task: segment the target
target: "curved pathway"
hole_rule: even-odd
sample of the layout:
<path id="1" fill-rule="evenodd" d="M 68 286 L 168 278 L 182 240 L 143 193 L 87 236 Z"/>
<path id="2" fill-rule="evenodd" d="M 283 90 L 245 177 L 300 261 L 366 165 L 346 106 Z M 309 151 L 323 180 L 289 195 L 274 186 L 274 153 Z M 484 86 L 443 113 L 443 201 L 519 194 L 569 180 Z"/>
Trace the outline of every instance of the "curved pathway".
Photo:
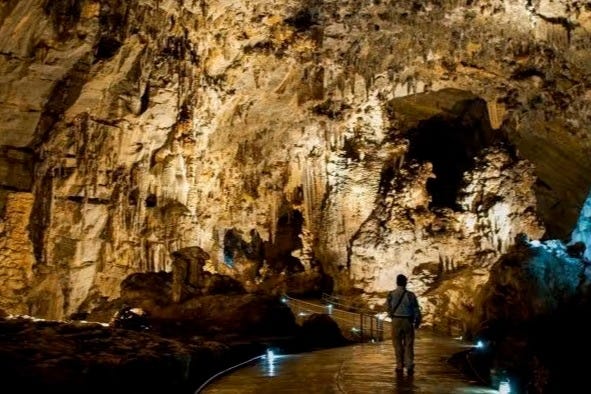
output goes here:
<path id="1" fill-rule="evenodd" d="M 446 359 L 454 353 L 465 349 L 466 345 L 452 339 L 433 335 L 425 331 L 418 331 L 416 342 L 416 370 L 414 376 L 398 375 L 394 372 L 394 354 L 391 341 L 361 344 L 294 355 L 278 355 L 272 359 L 262 358 L 256 363 L 215 380 L 202 390 L 201 393 L 362 393 L 431 393 L 435 394 L 470 393 L 497 393 L 497 391 L 469 380 L 457 370 L 446 363 Z"/>

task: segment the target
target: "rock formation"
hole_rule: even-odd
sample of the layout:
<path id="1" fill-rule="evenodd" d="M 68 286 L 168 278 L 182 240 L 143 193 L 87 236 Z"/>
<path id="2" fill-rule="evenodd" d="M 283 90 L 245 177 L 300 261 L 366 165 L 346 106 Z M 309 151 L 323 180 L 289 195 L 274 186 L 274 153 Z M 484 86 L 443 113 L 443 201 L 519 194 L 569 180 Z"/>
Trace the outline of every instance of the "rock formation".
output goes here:
<path id="1" fill-rule="evenodd" d="M 529 238 L 563 238 L 573 230 L 591 182 L 591 67 L 591 10 L 588 3 L 563 0 L 390 1 L 382 0 L 217 1 L 9 0 L 0 2 L 0 288 L 0 307 L 11 313 L 61 318 L 89 310 L 104 298 L 114 300 L 121 296 L 121 283 L 132 273 L 173 272 L 173 252 L 197 246 L 210 257 L 202 263 L 206 271 L 230 276 L 250 292 L 321 290 L 330 277 L 337 292 L 364 291 L 370 304 L 376 304 L 400 271 L 411 275 L 411 283 L 424 298 L 428 320 L 437 325 L 437 315 L 462 320 L 472 309 L 475 290 L 487 281 L 489 270 L 522 232 Z"/>
<path id="2" fill-rule="evenodd" d="M 37 392 L 73 394 L 81 392 L 95 394 L 109 392 L 118 394 L 131 393 L 193 393 L 195 389 L 220 369 L 232 367 L 243 358 L 257 356 L 266 350 L 261 344 L 228 345 L 195 337 L 190 341 L 163 338 L 153 333 L 103 327 L 96 323 L 79 322 L 74 324 L 47 321 L 35 322 L 29 319 L 20 318 L 9 320 L 0 320 L 0 331 L 11 335 L 0 335 L 0 376 L 7 386 L 14 387 L 23 392 Z"/>

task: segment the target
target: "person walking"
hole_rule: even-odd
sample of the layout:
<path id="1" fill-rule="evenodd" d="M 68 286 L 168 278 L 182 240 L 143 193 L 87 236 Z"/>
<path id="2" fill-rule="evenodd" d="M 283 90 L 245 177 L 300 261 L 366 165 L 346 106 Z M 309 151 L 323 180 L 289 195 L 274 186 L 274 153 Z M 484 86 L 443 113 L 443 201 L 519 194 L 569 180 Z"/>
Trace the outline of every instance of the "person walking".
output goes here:
<path id="1" fill-rule="evenodd" d="M 421 325 L 421 313 L 417 298 L 413 292 L 406 289 L 408 279 L 405 275 L 399 274 L 396 279 L 396 288 L 388 293 L 387 302 L 388 313 L 392 321 L 392 338 L 396 359 L 396 373 L 402 373 L 404 367 L 409 375 L 414 374 L 414 348 L 415 330 Z"/>

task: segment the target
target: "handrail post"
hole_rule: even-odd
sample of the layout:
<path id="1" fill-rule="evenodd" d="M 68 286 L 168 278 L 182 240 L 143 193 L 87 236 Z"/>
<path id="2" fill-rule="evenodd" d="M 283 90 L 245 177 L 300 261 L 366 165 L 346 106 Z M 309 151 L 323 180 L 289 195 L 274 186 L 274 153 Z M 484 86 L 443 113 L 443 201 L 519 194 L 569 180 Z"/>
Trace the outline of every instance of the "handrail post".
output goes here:
<path id="1" fill-rule="evenodd" d="M 360 313 L 360 326 L 361 338 L 361 342 L 365 341 L 364 340 L 364 332 L 363 317 L 363 313 Z"/>

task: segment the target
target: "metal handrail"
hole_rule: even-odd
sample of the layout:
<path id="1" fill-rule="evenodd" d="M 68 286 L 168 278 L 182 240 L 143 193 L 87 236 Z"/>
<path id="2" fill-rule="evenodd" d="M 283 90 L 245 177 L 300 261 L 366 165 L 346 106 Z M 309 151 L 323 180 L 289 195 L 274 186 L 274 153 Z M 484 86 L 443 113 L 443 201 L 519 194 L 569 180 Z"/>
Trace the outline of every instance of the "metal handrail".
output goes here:
<path id="1" fill-rule="evenodd" d="M 361 313 L 368 314 L 377 313 L 377 312 L 371 309 L 352 306 L 343 303 L 339 301 L 346 298 L 344 296 L 330 295 L 326 293 L 322 293 L 322 300 L 328 302 L 329 302 L 335 305 L 339 305 L 350 310 L 356 311 L 357 313 Z"/>
<path id="2" fill-rule="evenodd" d="M 361 314 L 368 315 L 373 315 L 377 314 L 377 312 L 367 309 L 361 309 L 360 308 L 358 312 L 354 312 L 347 310 L 343 309 L 339 309 L 337 308 L 340 313 L 343 313 L 353 315 L 357 315 Z M 299 303 L 300 304 L 305 304 L 309 305 L 313 307 L 319 308 L 325 310 L 328 306 L 329 305 L 322 306 L 298 299 L 285 295 L 284 296 L 286 299 L 295 301 Z M 329 303 L 332 305 L 340 305 L 344 307 L 346 307 L 347 306 L 343 304 L 333 303 Z"/>
<path id="3" fill-rule="evenodd" d="M 379 341 L 384 340 L 385 335 L 384 324 L 384 320 L 377 316 L 375 311 L 369 311 L 353 312 L 337 308 L 332 303 L 325 305 L 320 305 L 291 297 L 287 295 L 283 295 L 283 301 L 291 307 L 297 317 L 303 316 L 299 314 L 316 313 L 324 313 L 329 315 L 339 326 L 341 331 L 345 331 L 349 334 L 352 332 L 360 337 L 360 341 L 369 340 Z"/>

